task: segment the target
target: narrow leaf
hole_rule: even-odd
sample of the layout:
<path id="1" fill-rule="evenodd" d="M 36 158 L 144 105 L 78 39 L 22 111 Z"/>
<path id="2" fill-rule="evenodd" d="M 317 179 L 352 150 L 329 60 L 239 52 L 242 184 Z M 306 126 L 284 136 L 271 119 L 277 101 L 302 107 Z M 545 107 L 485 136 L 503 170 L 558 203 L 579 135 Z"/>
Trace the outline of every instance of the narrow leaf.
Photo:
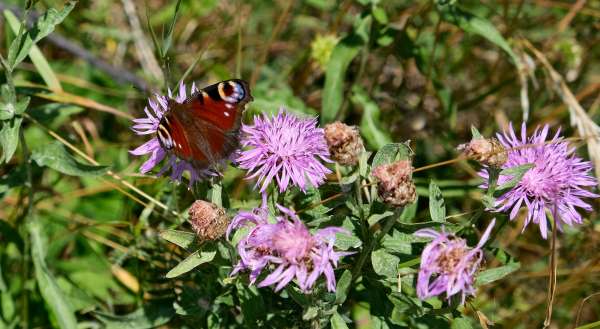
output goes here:
<path id="1" fill-rule="evenodd" d="M 62 91 L 62 87 L 57 77 L 42 53 L 38 47 L 33 44 L 29 52 L 29 57 L 39 73 L 46 84 L 50 89 L 55 90 Z M 5 11 L 4 15 L 12 31 L 16 34 L 18 33 L 20 27 L 20 23 L 17 18 L 13 13 L 9 11 Z"/>
<path id="2" fill-rule="evenodd" d="M 378 274 L 385 277 L 390 278 L 397 278 L 399 259 L 398 257 L 388 253 L 383 249 L 378 249 L 371 254 L 371 260 L 374 271 Z"/>
<path id="3" fill-rule="evenodd" d="M 198 266 L 205 263 L 212 261 L 216 255 L 216 251 L 213 250 L 209 251 L 210 250 L 204 251 L 198 250 L 193 253 L 168 272 L 166 275 L 167 278 L 173 278 L 179 276 L 192 270 Z"/>
<path id="4" fill-rule="evenodd" d="M 441 222 L 445 222 L 446 212 L 445 203 L 440 188 L 432 181 L 430 181 L 429 190 L 429 207 L 431 218 L 434 221 Z"/>
<path id="5" fill-rule="evenodd" d="M 361 33 L 353 33 L 343 38 L 335 47 L 332 52 L 326 69 L 325 78 L 325 83 L 322 101 L 322 112 L 321 116 L 324 123 L 334 121 L 342 105 L 344 90 L 344 82 L 346 79 L 346 72 L 351 62 L 358 54 L 361 48 L 367 41 Z M 359 24 L 363 29 L 365 25 L 370 25 L 370 16 L 364 19 Z"/>
<path id="6" fill-rule="evenodd" d="M 348 327 L 347 325 L 343 319 L 336 310 L 330 320 L 330 321 L 332 329 L 348 329 Z"/>
<path id="7" fill-rule="evenodd" d="M 16 150 L 18 145 L 19 135 L 19 130 L 23 119 L 20 117 L 15 117 L 10 120 L 4 121 L 1 123 L 2 127 L 0 131 L 0 144 L 2 148 L 2 154 L 0 157 L 0 163 L 4 162 L 8 163 L 12 158 Z"/>
<path id="8" fill-rule="evenodd" d="M 45 37 L 54 31 L 55 26 L 61 23 L 73 9 L 76 3 L 75 1 L 69 1 L 61 11 L 52 8 L 47 11 L 40 17 L 31 30 L 27 31 L 19 41 L 19 37 L 13 41 L 9 49 L 9 64 L 13 70 L 29 53 L 32 46 Z M 5 11 L 5 16 L 8 11 Z"/>
<path id="9" fill-rule="evenodd" d="M 165 230 L 160 233 L 160 237 L 185 249 L 187 249 L 193 245 L 196 238 L 195 233 L 176 230 Z"/>
<path id="10" fill-rule="evenodd" d="M 478 286 L 490 283 L 501 279 L 520 268 L 520 263 L 516 262 L 512 263 L 506 265 L 494 268 L 485 270 L 479 273 L 476 279 L 476 285 Z"/>
<path id="11" fill-rule="evenodd" d="M 516 64 L 521 63 L 506 40 L 489 20 L 477 16 L 467 11 L 460 8 L 450 1 L 436 0 L 437 8 L 441 15 L 442 19 L 457 26 L 468 33 L 475 34 L 480 36 L 495 44 L 506 52 Z"/>
<path id="12" fill-rule="evenodd" d="M 41 231 L 41 227 L 38 221 L 34 218 L 29 225 L 29 230 L 31 242 L 31 250 L 32 258 L 35 270 L 35 276 L 39 289 L 48 309 L 54 316 L 58 323 L 60 328 L 69 329 L 77 329 L 77 322 L 69 300 L 64 296 L 55 279 L 47 267 L 45 260 L 45 254 L 48 247 Z"/>
<path id="13" fill-rule="evenodd" d="M 336 292 L 335 291 L 336 298 L 335 300 L 336 304 L 343 304 L 347 297 L 347 296 L 350 286 L 352 280 L 352 276 L 350 271 L 349 270 L 345 270 L 340 278 L 337 283 Z"/>
<path id="14" fill-rule="evenodd" d="M 94 166 L 82 164 L 76 161 L 59 142 L 52 142 L 39 149 L 33 151 L 31 158 L 40 166 L 46 166 L 65 174 L 75 176 L 97 176 L 105 174 L 109 170 L 109 166 Z"/>
<path id="15" fill-rule="evenodd" d="M 367 94 L 360 87 L 356 86 L 353 89 L 353 93 L 350 100 L 357 106 L 362 108 L 363 110 L 362 116 L 360 124 L 360 129 L 368 145 L 374 149 L 378 149 L 392 141 L 389 133 L 384 130 L 379 122 L 380 112 L 381 112 L 377 104 L 369 98 Z"/>

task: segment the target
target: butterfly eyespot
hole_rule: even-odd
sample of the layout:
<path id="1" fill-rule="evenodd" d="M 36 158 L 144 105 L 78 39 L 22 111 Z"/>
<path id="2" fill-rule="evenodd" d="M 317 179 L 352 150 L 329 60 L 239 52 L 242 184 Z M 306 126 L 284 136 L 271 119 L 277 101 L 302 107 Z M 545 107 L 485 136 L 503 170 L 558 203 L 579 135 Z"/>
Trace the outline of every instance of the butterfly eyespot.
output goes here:
<path id="1" fill-rule="evenodd" d="M 227 81 L 219 83 L 218 88 L 219 95 L 225 102 L 233 104 L 238 103 L 244 99 L 245 93 L 244 89 L 242 85 L 234 81 Z"/>

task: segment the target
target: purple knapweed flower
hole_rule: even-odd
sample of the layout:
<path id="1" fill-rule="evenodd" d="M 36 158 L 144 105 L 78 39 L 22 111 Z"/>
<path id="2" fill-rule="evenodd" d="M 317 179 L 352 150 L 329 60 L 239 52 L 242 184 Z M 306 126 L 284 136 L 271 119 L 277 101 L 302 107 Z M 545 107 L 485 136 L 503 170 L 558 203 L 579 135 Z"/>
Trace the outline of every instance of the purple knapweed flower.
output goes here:
<path id="1" fill-rule="evenodd" d="M 243 226 L 251 226 L 249 233 L 237 245 L 240 260 L 230 275 L 234 275 L 243 270 L 249 270 L 250 283 L 254 283 L 265 268 L 272 270 L 257 286 L 262 287 L 275 285 L 275 291 L 279 291 L 294 279 L 302 291 L 306 292 L 310 290 L 321 275 L 325 276 L 328 291 L 335 291 L 336 285 L 334 270 L 340 258 L 353 253 L 334 251 L 335 233 L 349 233 L 345 230 L 337 227 L 330 227 L 318 230 L 312 234 L 295 213 L 291 210 L 278 205 L 282 215 L 276 217 L 274 223 L 268 222 L 268 212 L 266 207 L 255 208 L 252 212 L 241 211 L 233 220 L 228 229 L 228 236 L 233 229 Z"/>
<path id="2" fill-rule="evenodd" d="M 317 118 L 300 118 L 287 112 L 282 107 L 278 114 L 270 117 L 265 114 L 261 116 L 254 116 L 254 125 L 243 125 L 241 129 L 241 145 L 247 149 L 241 151 L 237 159 L 240 168 L 248 170 L 248 179 L 257 178 L 257 186 L 260 185 L 260 191 L 264 192 L 271 181 L 275 179 L 281 192 L 285 191 L 291 185 L 298 186 L 302 191 L 306 191 L 308 183 L 315 187 L 321 185 L 325 180 L 325 175 L 331 172 L 320 161 L 330 162 L 328 147 L 325 140 L 323 129 L 317 127 Z"/>
<path id="3" fill-rule="evenodd" d="M 150 171 L 161 163 L 166 157 L 166 162 L 156 175 L 160 176 L 164 174 L 171 168 L 170 178 L 175 181 L 180 182 L 185 170 L 190 173 L 189 184 L 190 186 L 195 182 L 200 180 L 208 176 L 214 176 L 218 174 L 212 169 L 199 170 L 193 167 L 192 164 L 177 157 L 169 152 L 160 145 L 157 135 L 157 129 L 162 117 L 169 110 L 168 103 L 169 99 L 172 99 L 178 103 L 183 103 L 187 97 L 185 84 L 181 81 L 178 93 L 174 98 L 170 88 L 167 96 L 155 94 L 153 99 L 148 99 L 149 109 L 147 105 L 144 109 L 146 117 L 134 119 L 132 129 L 137 135 L 152 135 L 152 139 L 135 149 L 130 151 L 131 154 L 138 156 L 150 154 L 150 158 L 140 166 L 140 172 L 144 174 Z M 194 83 L 192 84 L 190 94 L 198 91 Z"/>
<path id="4" fill-rule="evenodd" d="M 527 164 L 534 164 L 532 168 L 528 170 L 517 184 L 507 192 L 497 198 L 495 208 L 499 212 L 510 212 L 509 216 L 512 221 L 517 215 L 520 208 L 524 205 L 529 208 L 523 229 L 531 222 L 538 224 L 543 239 L 547 238 L 548 227 L 546 211 L 551 213 L 558 229 L 562 230 L 562 225 L 581 224 L 583 220 L 576 207 L 591 211 L 592 207 L 581 199 L 587 197 L 594 198 L 600 196 L 585 189 L 585 187 L 596 186 L 597 180 L 588 174 L 592 167 L 591 163 L 580 158 L 575 155 L 575 148 L 569 146 L 567 142 L 562 139 L 559 129 L 550 141 L 546 141 L 549 130 L 548 124 L 541 129 L 537 128 L 531 137 L 526 137 L 526 127 L 523 123 L 521 130 L 521 137 L 517 137 L 511 124 L 508 131 L 496 136 L 508 151 L 508 160 L 500 169 L 505 169 Z M 498 186 L 510 181 L 511 176 L 501 175 L 498 180 Z M 488 171 L 486 169 L 480 172 L 481 177 L 488 179 Z"/>
<path id="5" fill-rule="evenodd" d="M 483 259 L 482 247 L 488 239 L 495 222 L 495 218 L 487 227 L 479 242 L 475 248 L 469 248 L 464 239 L 444 231 L 440 232 L 430 229 L 422 229 L 415 232 L 415 236 L 434 239 L 424 247 L 421 257 L 421 262 L 417 280 L 417 296 L 422 300 L 445 293 L 447 299 L 456 294 L 461 293 L 461 305 L 465 300 L 466 296 L 475 294 L 474 277 Z"/>

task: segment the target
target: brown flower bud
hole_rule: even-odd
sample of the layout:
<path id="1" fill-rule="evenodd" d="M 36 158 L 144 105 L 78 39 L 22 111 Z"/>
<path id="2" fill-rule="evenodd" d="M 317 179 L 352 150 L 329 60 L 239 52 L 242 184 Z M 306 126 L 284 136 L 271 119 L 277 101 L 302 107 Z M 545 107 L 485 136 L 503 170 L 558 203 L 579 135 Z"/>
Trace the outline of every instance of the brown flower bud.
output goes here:
<path id="1" fill-rule="evenodd" d="M 457 147 L 457 150 L 461 151 L 467 158 L 477 161 L 485 165 L 495 167 L 501 167 L 508 159 L 508 155 L 504 146 L 495 138 L 478 138 L 472 140 L 466 144 L 462 144 Z"/>
<path id="2" fill-rule="evenodd" d="M 378 187 L 378 191 L 379 195 L 384 202 L 396 207 L 401 207 L 414 202 L 416 199 L 416 188 L 411 176 L 413 168 L 410 160 L 401 160 L 390 164 L 377 166 L 371 174 L 379 180 Z"/>
<path id="3" fill-rule="evenodd" d="M 338 121 L 331 124 L 326 125 L 324 129 L 325 133 L 325 137 L 332 159 L 342 165 L 356 165 L 362 152 L 364 151 L 364 147 L 363 142 L 358 130 L 355 126 L 349 126 Z"/>
<path id="4" fill-rule="evenodd" d="M 189 209 L 189 220 L 193 229 L 201 240 L 216 240 L 224 235 L 229 224 L 229 220 L 224 209 L 210 202 L 200 200 L 196 200 Z"/>

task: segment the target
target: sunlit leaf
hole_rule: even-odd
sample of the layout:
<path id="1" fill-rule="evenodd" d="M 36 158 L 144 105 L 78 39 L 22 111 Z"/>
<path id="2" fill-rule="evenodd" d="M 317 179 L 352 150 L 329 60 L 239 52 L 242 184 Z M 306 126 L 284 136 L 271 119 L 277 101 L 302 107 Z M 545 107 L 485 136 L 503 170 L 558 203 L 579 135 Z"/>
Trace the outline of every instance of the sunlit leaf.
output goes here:
<path id="1" fill-rule="evenodd" d="M 179 276 L 188 272 L 200 265 L 209 262 L 213 260 L 216 254 L 216 250 L 197 250 L 182 261 L 176 266 L 167 273 L 166 276 L 168 278 L 173 278 Z"/>
<path id="2" fill-rule="evenodd" d="M 52 142 L 39 149 L 33 151 L 31 157 L 39 166 L 46 166 L 65 174 L 75 176 L 97 176 L 105 174 L 109 170 L 109 166 L 93 166 L 80 163 L 70 154 L 66 150 L 63 145 L 58 142 Z"/>
<path id="3" fill-rule="evenodd" d="M 429 190 L 429 207 L 431 218 L 434 221 L 441 222 L 445 222 L 446 212 L 445 202 L 440 189 L 433 181 L 430 181 Z"/>
<path id="4" fill-rule="evenodd" d="M 12 158 L 17 148 L 19 139 L 19 130 L 23 119 L 20 117 L 15 117 L 10 120 L 4 121 L 1 123 L 2 127 L 0 130 L 0 144 L 2 147 L 2 154 L 0 157 L 0 163 L 4 162 L 8 163 Z"/>
<path id="5" fill-rule="evenodd" d="M 516 262 L 512 263 L 506 265 L 494 268 L 485 270 L 481 272 L 477 275 L 476 282 L 476 286 L 487 284 L 501 279 L 505 277 L 513 272 L 518 270 L 520 267 L 520 263 Z"/>

